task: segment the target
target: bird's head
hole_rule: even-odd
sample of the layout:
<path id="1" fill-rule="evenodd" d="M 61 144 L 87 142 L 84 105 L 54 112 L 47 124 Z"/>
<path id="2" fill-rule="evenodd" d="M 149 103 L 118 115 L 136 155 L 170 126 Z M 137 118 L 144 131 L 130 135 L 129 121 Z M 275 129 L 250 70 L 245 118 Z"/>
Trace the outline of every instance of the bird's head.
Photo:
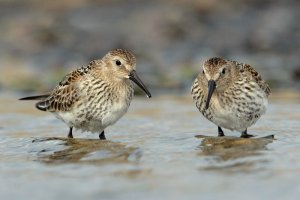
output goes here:
<path id="1" fill-rule="evenodd" d="M 221 93 L 225 91 L 230 85 L 233 81 L 235 70 L 235 69 L 232 64 L 228 61 L 221 58 L 215 57 L 211 58 L 204 62 L 203 66 L 203 70 L 199 76 L 201 81 L 203 85 L 207 86 L 207 91 L 206 110 L 209 106 L 209 104 L 212 96 L 214 92 Z"/>
<path id="2" fill-rule="evenodd" d="M 151 98 L 151 95 L 147 88 L 138 76 L 136 72 L 136 59 L 134 55 L 130 52 L 126 50 L 121 49 L 117 49 L 109 52 L 104 56 L 102 60 L 104 61 L 105 65 L 104 64 L 105 70 L 105 71 L 109 73 L 111 78 L 113 78 L 121 81 L 123 80 L 127 80 L 129 79 L 135 83 L 146 93 L 147 97 Z"/>

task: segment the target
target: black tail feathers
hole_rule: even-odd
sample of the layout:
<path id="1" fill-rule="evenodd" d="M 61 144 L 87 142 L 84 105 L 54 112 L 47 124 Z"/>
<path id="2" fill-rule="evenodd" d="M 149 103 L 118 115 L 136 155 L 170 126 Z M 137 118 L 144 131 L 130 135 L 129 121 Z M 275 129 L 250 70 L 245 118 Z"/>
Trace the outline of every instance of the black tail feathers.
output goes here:
<path id="1" fill-rule="evenodd" d="M 48 93 L 47 95 L 30 96 L 28 97 L 21 98 L 18 100 L 44 100 L 48 97 L 49 97 Z M 36 104 L 36 108 L 43 111 L 47 111 L 48 105 L 49 107 L 48 101 L 41 101 L 37 103 Z"/>
<path id="2" fill-rule="evenodd" d="M 32 96 L 21 98 L 18 100 L 43 100 L 47 98 L 48 96 L 49 98 L 49 94 L 45 95 Z"/>

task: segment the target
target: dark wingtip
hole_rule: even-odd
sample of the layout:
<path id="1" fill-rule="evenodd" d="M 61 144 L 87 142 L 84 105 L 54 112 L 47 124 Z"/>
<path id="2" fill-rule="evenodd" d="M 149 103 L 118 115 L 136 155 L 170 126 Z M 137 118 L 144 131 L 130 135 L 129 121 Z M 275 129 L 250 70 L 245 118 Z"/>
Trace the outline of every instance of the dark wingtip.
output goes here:
<path id="1" fill-rule="evenodd" d="M 19 100 L 42 100 L 40 101 L 35 105 L 37 109 L 44 111 L 47 111 L 47 109 L 49 106 L 49 104 L 47 100 L 44 100 L 49 97 L 49 94 L 47 94 L 45 95 L 31 96 L 27 97 L 19 98 Z"/>
<path id="2" fill-rule="evenodd" d="M 32 96 L 20 98 L 17 100 L 42 100 L 50 96 L 48 95 L 50 94 L 48 94 L 44 95 Z"/>
<path id="3" fill-rule="evenodd" d="M 32 97 L 24 97 L 22 98 L 17 99 L 20 100 L 38 100 Z"/>

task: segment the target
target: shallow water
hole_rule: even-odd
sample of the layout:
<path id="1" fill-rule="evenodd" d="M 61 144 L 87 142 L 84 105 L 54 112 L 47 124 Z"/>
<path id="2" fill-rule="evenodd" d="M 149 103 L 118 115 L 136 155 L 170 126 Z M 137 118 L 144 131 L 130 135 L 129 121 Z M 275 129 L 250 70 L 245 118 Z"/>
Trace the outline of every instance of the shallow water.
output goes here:
<path id="1" fill-rule="evenodd" d="M 97 134 L 83 133 L 75 130 L 74 135 L 75 139 L 66 139 L 68 128 L 61 122 L 48 113 L 40 112 L 34 108 L 34 102 L 24 102 L 16 101 L 17 97 L 9 97 L 2 95 L 0 105 L 0 199 L 183 199 L 281 199 L 296 199 L 300 197 L 300 106 L 298 102 L 288 101 L 272 101 L 267 112 L 256 125 L 249 129 L 249 133 L 262 137 L 274 134 L 275 140 L 264 138 L 245 140 L 234 138 L 240 134 L 224 130 L 229 137 L 223 139 L 211 137 L 217 135 L 217 128 L 201 116 L 192 103 L 189 97 L 156 97 L 152 99 L 142 98 L 135 98 L 128 113 L 112 127 L 107 128 L 106 133 L 107 141 L 99 141 Z M 202 137 L 196 135 L 204 135 L 209 137 Z"/>

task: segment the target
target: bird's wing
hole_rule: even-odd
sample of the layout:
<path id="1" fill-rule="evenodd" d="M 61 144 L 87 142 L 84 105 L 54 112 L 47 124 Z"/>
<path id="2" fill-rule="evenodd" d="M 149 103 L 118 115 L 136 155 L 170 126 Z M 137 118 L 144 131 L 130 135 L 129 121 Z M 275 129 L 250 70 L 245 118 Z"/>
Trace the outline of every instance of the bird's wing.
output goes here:
<path id="1" fill-rule="evenodd" d="M 73 72 L 69 74 L 61 81 L 64 81 L 64 84 L 60 84 L 56 87 L 55 88 L 47 98 L 37 103 L 36 106 L 40 110 L 53 112 L 60 111 L 66 111 L 70 110 L 73 105 L 79 98 L 79 92 L 77 84 L 77 82 L 81 78 L 75 73 Z M 67 77 L 68 78 L 67 83 L 65 79 L 65 78 Z"/>
<path id="2" fill-rule="evenodd" d="M 254 68 L 247 64 L 242 63 L 238 63 L 238 65 L 237 65 L 242 73 L 244 71 L 251 75 L 252 78 L 259 86 L 265 93 L 268 97 L 271 91 L 270 90 L 270 89 L 269 85 L 265 82 L 259 74 Z"/>
<path id="3" fill-rule="evenodd" d="M 39 109 L 45 111 L 55 112 L 60 111 L 67 111 L 71 109 L 75 102 L 79 101 L 80 95 L 79 84 L 80 80 L 82 80 L 84 76 L 90 72 L 91 68 L 92 68 L 96 65 L 95 61 L 91 61 L 89 65 L 79 68 L 66 75 L 59 83 L 47 98 L 37 103 L 36 106 Z"/>

